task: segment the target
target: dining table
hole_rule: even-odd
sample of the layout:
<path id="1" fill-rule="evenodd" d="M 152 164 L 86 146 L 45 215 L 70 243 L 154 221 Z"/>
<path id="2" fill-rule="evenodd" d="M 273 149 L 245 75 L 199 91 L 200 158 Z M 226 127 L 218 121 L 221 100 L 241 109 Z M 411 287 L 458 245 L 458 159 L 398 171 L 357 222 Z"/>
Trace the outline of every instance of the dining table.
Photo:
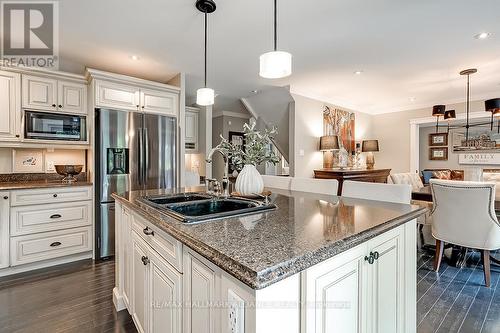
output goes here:
<path id="1" fill-rule="evenodd" d="M 466 263 L 468 249 L 460 246 L 453 245 L 452 255 L 450 259 L 452 265 L 458 267 L 464 267 Z M 422 187 L 417 190 L 413 190 L 411 195 L 413 200 L 417 203 L 420 201 L 429 202 L 433 202 L 433 198 L 432 193 L 431 186 L 427 185 L 427 186 Z M 496 191 L 495 196 L 495 210 L 498 217 L 500 217 L 500 191 Z M 500 265 L 500 260 L 490 255 L 490 259 L 496 264 Z M 428 246 L 429 249 L 435 249 L 435 246 Z"/>

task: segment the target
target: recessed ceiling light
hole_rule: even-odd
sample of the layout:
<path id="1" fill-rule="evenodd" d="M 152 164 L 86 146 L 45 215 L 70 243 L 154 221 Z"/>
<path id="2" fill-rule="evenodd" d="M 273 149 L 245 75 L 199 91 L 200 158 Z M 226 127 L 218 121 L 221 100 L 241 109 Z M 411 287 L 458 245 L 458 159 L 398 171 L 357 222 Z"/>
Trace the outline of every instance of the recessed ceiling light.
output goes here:
<path id="1" fill-rule="evenodd" d="M 258 90 L 252 90 L 251 93 L 256 94 L 258 93 Z"/>
<path id="2" fill-rule="evenodd" d="M 139 60 L 140 59 L 139 56 L 135 55 L 131 55 L 130 58 L 131 59 L 135 61 Z"/>
<path id="3" fill-rule="evenodd" d="M 353 73 L 356 75 L 360 75 L 365 71 L 360 70 L 356 71 Z"/>
<path id="4" fill-rule="evenodd" d="M 415 102 L 416 101 L 416 97 L 409 97 L 409 101 L 411 102 Z"/>
<path id="5" fill-rule="evenodd" d="M 479 40 L 487 39 L 491 34 L 487 32 L 482 32 L 476 35 L 475 36 L 476 39 L 481 39 Z"/>

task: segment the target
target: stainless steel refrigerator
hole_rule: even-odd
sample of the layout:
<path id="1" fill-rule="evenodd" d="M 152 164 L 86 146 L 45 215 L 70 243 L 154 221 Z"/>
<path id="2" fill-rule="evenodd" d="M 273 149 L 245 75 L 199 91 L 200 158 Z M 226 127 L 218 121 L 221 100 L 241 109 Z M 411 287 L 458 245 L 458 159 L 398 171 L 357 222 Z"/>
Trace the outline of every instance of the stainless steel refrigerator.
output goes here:
<path id="1" fill-rule="evenodd" d="M 176 118 L 172 117 L 134 112 L 100 109 L 96 109 L 96 126 L 95 137 L 96 165 L 95 169 L 96 189 L 96 205 L 95 210 L 96 232 L 96 259 L 101 259 L 113 256 L 115 251 L 114 218 L 115 203 L 111 196 L 112 192 L 121 192 L 144 189 L 151 189 L 174 188 L 177 184 L 177 149 Z"/>

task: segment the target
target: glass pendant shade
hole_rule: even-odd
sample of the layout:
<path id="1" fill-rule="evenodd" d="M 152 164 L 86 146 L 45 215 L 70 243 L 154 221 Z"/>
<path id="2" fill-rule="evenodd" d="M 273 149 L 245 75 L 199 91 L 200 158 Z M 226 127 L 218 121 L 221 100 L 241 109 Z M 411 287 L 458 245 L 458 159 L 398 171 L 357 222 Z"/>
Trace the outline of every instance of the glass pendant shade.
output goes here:
<path id="1" fill-rule="evenodd" d="M 259 75 L 264 78 L 274 79 L 278 78 L 282 78 L 291 75 L 292 71 L 292 56 L 290 53 L 282 51 L 273 51 L 265 53 L 260 56 L 260 70 Z"/>
<path id="2" fill-rule="evenodd" d="M 200 105 L 201 106 L 207 106 L 212 105 L 214 104 L 215 94 L 213 89 L 209 88 L 201 88 L 197 90 L 197 95 L 196 104 Z"/>

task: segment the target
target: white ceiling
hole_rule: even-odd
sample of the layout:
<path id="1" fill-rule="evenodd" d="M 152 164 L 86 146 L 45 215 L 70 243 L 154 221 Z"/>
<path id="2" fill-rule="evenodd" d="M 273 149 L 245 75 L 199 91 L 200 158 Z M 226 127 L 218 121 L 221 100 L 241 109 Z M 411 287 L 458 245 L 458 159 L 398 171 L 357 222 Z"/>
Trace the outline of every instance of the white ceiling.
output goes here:
<path id="1" fill-rule="evenodd" d="M 261 90 L 270 85 L 291 86 L 290 91 L 372 114 L 419 108 L 436 104 L 463 101 L 465 92 L 465 80 L 457 74 L 461 69 L 477 67 L 479 72 L 472 77 L 472 99 L 500 97 L 500 0 L 471 1 L 467 0 L 318 0 L 311 1 L 279 0 L 279 48 L 291 52 L 293 56 L 293 75 L 282 80 L 266 80 L 258 76 L 258 56 L 272 49 L 272 0 L 216 0 L 218 10 L 210 16 L 209 85 L 217 91 L 215 109 L 237 111 L 242 109 L 239 98 L 248 96 L 253 89 Z M 61 69 L 73 72 L 83 72 L 84 65 L 97 68 L 164 82 L 178 72 L 185 72 L 187 80 L 187 96 L 192 98 L 203 81 L 203 15 L 194 8 L 195 0 L 65 0 L 60 2 L 60 45 Z M 489 39 L 477 40 L 473 36 L 482 31 L 493 33 Z M 140 57 L 139 62 L 129 59 L 134 54 Z M 353 75 L 356 70 L 363 70 L 362 75 Z"/>

